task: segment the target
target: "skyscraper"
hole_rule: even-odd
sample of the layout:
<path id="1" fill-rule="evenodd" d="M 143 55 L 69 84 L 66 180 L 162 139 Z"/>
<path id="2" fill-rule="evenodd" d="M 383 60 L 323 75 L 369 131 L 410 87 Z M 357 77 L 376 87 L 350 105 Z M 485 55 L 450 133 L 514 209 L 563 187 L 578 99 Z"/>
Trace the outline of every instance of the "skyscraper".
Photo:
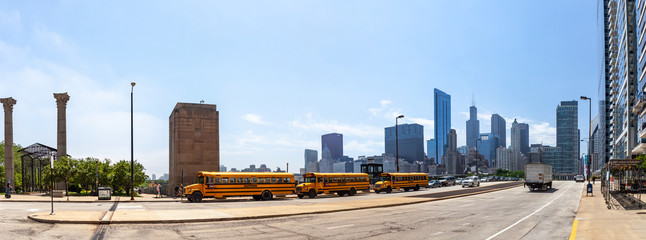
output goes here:
<path id="1" fill-rule="evenodd" d="M 497 114 L 493 114 L 491 117 L 491 132 L 494 136 L 498 138 L 498 146 L 495 147 L 507 147 L 506 144 L 506 122 L 504 118 Z"/>
<path id="2" fill-rule="evenodd" d="M 404 159 L 411 164 L 415 161 L 424 161 L 424 145 L 423 126 L 419 124 L 399 124 L 397 129 L 399 148 L 398 146 L 399 158 Z M 396 141 L 395 126 L 391 127 L 385 128 L 385 153 L 394 156 L 396 155 L 395 145 Z"/>
<path id="3" fill-rule="evenodd" d="M 427 142 L 427 156 L 429 160 L 432 159 L 433 159 L 433 163 L 437 161 L 435 161 L 436 155 L 436 143 L 435 139 L 429 139 Z"/>
<path id="4" fill-rule="evenodd" d="M 465 166 L 464 165 L 464 158 L 457 150 L 457 134 L 455 129 L 451 129 L 448 135 L 448 141 L 447 150 L 444 157 L 444 161 L 446 165 L 446 169 L 448 174 L 463 174 Z"/>
<path id="5" fill-rule="evenodd" d="M 515 118 L 511 128 L 511 149 L 515 151 L 520 152 L 526 156 L 530 150 L 529 145 L 529 128 L 528 124 L 524 123 L 518 123 Z"/>
<path id="6" fill-rule="evenodd" d="M 468 148 L 475 148 L 476 146 L 476 142 L 479 136 L 480 132 L 480 123 L 478 119 L 477 118 L 477 109 L 475 106 L 471 106 L 470 109 L 470 117 L 468 121 L 467 119 L 466 126 L 466 143 Z"/>
<path id="7" fill-rule="evenodd" d="M 637 155 L 646 154 L 646 94 L 645 90 L 646 84 L 646 42 L 644 42 L 643 37 L 646 32 L 646 0 L 638 0 L 636 6 L 637 6 L 635 19 L 638 19 L 637 24 L 636 36 L 640 36 L 637 42 L 637 49 L 636 53 L 637 63 L 637 84 L 634 95 L 635 97 L 635 104 L 632 110 L 637 116 L 635 134 L 636 142 L 634 147 L 632 150 L 632 155 Z M 600 168 L 602 163 L 597 163 L 597 168 Z M 595 146 L 595 151 L 601 153 Z M 599 126 L 599 131 L 601 130 L 601 126 Z M 601 162 L 598 159 L 597 162 Z"/>
<path id="8" fill-rule="evenodd" d="M 645 130 L 643 126 L 645 120 L 638 120 L 636 112 L 642 112 L 646 100 L 644 94 L 644 53 L 644 45 L 643 38 L 645 18 L 641 16 L 644 12 L 644 1 L 626 0 L 604 0 L 599 2 L 598 22 L 600 38 L 603 44 L 599 44 L 599 52 L 603 53 L 599 83 L 599 103 L 601 140 L 605 146 L 599 157 L 606 163 L 609 159 L 623 159 L 630 158 L 633 153 L 642 153 L 646 146 L 638 147 L 638 132 Z"/>
<path id="9" fill-rule="evenodd" d="M 435 156 L 436 163 L 441 163 L 442 156 L 444 155 L 448 142 L 447 137 L 451 128 L 451 96 L 436 88 L 434 90 L 434 132 L 436 144 L 436 158 Z"/>
<path id="10" fill-rule="evenodd" d="M 496 155 L 496 149 L 499 144 L 498 143 L 498 138 L 492 133 L 483 133 L 485 134 L 480 134 L 480 137 L 478 143 L 478 152 L 482 154 L 486 160 L 488 160 L 486 165 L 491 164 L 495 159 Z"/>
<path id="11" fill-rule="evenodd" d="M 305 149 L 304 156 L 304 164 L 306 171 L 308 171 L 307 168 L 309 167 L 307 167 L 309 163 L 316 162 L 318 161 L 318 152 L 315 150 L 309 149 Z M 310 169 L 313 170 L 315 169 Z"/>
<path id="12" fill-rule="evenodd" d="M 326 146 L 328 147 L 331 154 L 331 159 L 337 159 L 342 157 L 343 155 L 343 135 L 338 133 L 330 133 L 321 136 L 321 149 L 323 150 Z"/>
<path id="13" fill-rule="evenodd" d="M 561 105 L 557 106 L 556 116 L 557 114 L 557 147 L 561 148 L 563 152 L 561 162 L 558 166 L 555 166 L 555 172 L 563 174 L 574 174 L 578 173 L 578 169 L 577 169 L 579 157 L 579 146 L 580 142 L 578 124 L 578 101 L 562 101 Z"/>

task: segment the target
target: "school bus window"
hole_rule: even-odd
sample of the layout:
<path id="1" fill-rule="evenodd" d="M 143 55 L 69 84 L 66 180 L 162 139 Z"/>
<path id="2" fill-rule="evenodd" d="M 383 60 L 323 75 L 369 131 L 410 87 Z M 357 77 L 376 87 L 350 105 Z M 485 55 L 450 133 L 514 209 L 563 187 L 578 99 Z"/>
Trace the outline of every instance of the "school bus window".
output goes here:
<path id="1" fill-rule="evenodd" d="M 265 183 L 271 183 L 271 180 L 270 179 L 272 178 L 266 177 L 265 179 Z"/>
<path id="2" fill-rule="evenodd" d="M 250 177 L 250 182 L 253 183 L 257 183 L 257 178 L 253 177 L 251 179 Z"/>
<path id="3" fill-rule="evenodd" d="M 324 181 L 322 177 L 318 177 L 318 182 L 324 182 Z"/>
<path id="4" fill-rule="evenodd" d="M 237 178 L 237 183 L 243 183 L 243 178 Z"/>
<path id="5" fill-rule="evenodd" d="M 290 178 L 284 178 L 283 181 L 285 183 L 290 183 Z"/>
<path id="6" fill-rule="evenodd" d="M 199 184 L 205 183 L 204 182 L 204 178 L 205 177 L 202 176 L 198 177 L 197 182 Z"/>
<path id="7" fill-rule="evenodd" d="M 243 181 L 243 183 L 249 183 L 250 181 L 250 179 L 248 178 L 244 178 Z"/>
<path id="8" fill-rule="evenodd" d="M 206 184 L 213 184 L 213 177 L 207 177 L 206 180 Z"/>
<path id="9" fill-rule="evenodd" d="M 214 183 L 217 184 L 221 183 L 221 178 L 220 177 L 216 177 L 215 179 L 214 177 Z"/>
<path id="10" fill-rule="evenodd" d="M 229 183 L 229 179 L 227 177 L 223 177 L 222 179 L 222 183 L 224 184 L 228 184 Z"/>
<path id="11" fill-rule="evenodd" d="M 280 178 L 277 178 L 277 183 L 282 183 L 282 181 L 283 183 L 282 178 L 278 177 Z"/>
<path id="12" fill-rule="evenodd" d="M 271 183 L 276 183 L 277 181 L 275 177 L 272 177 L 271 179 Z"/>

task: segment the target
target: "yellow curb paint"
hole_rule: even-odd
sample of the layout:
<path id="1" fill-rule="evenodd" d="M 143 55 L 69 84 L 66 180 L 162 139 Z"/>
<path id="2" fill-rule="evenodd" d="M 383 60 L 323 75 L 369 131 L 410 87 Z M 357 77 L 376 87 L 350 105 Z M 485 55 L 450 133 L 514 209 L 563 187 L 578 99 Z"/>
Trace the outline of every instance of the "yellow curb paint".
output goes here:
<path id="1" fill-rule="evenodd" d="M 569 240 L 575 240 L 576 236 L 578 222 L 579 221 L 575 219 L 573 223 L 573 225 L 572 230 L 570 235 Z"/>

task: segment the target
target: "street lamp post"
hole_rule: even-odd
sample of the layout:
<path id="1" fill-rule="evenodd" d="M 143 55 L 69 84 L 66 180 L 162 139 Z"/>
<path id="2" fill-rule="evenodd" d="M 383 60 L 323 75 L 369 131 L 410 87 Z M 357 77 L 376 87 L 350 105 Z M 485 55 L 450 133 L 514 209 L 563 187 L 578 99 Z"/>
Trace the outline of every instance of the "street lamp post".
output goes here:
<path id="1" fill-rule="evenodd" d="M 592 129 L 591 122 L 591 98 L 584 96 L 579 97 L 583 100 L 588 100 L 589 102 L 589 132 L 588 151 L 587 166 L 587 173 L 588 171 L 587 177 L 588 183 L 590 183 L 591 173 L 590 169 L 591 161 L 591 155 L 590 151 L 591 147 L 592 132 L 591 127 Z"/>
<path id="2" fill-rule="evenodd" d="M 134 200 L 134 146 L 133 127 L 133 95 L 134 87 L 136 83 L 135 82 L 131 82 L 131 199 L 129 200 Z"/>
<path id="3" fill-rule="evenodd" d="M 399 168 L 398 159 L 399 161 L 398 154 L 398 119 L 405 117 L 403 116 L 405 115 L 400 115 L 396 117 L 396 123 L 395 127 L 396 133 L 396 171 L 399 172 Z"/>

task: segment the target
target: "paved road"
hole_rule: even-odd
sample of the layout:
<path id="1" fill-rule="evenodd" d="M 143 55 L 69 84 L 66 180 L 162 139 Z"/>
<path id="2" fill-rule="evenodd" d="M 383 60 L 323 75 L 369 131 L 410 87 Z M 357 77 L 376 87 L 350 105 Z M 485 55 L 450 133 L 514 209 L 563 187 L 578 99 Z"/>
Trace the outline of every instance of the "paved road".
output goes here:
<path id="1" fill-rule="evenodd" d="M 257 220 L 187 224 L 141 225 L 111 225 L 106 228 L 105 239 L 138 238 L 203 238 L 216 236 L 220 238 L 271 238 L 304 239 L 336 238 L 345 239 L 367 238 L 390 239 L 398 238 L 419 239 L 485 239 L 499 233 L 496 239 L 563 239 L 568 237 L 584 184 L 576 184 L 572 182 L 554 182 L 555 191 L 546 192 L 530 192 L 525 188 L 520 187 L 502 191 L 448 200 L 380 209 L 373 209 L 325 214 Z M 25 218 L 30 211 L 42 211 L 48 209 L 49 205 L 45 203 L 12 203 L 0 202 L 0 221 L 10 238 L 75 238 L 86 239 L 91 238 L 97 229 L 97 225 L 64 225 L 35 223 Z M 253 204 L 244 198 L 200 204 L 176 203 L 120 203 L 116 211 L 135 211 L 182 208 L 236 208 Z M 91 210 L 104 211 L 112 207 L 110 203 L 55 204 L 57 210 Z M 304 204 L 310 201 L 337 201 L 349 198 L 323 197 L 319 199 L 287 199 L 275 201 L 253 203 L 254 207 L 258 204 Z M 396 193 L 400 196 L 411 196 L 458 189 L 458 187 L 452 187 L 425 191 Z M 364 194 L 355 198 L 374 198 L 388 195 Z M 498 233 L 524 218 L 527 218 L 504 232 Z"/>

